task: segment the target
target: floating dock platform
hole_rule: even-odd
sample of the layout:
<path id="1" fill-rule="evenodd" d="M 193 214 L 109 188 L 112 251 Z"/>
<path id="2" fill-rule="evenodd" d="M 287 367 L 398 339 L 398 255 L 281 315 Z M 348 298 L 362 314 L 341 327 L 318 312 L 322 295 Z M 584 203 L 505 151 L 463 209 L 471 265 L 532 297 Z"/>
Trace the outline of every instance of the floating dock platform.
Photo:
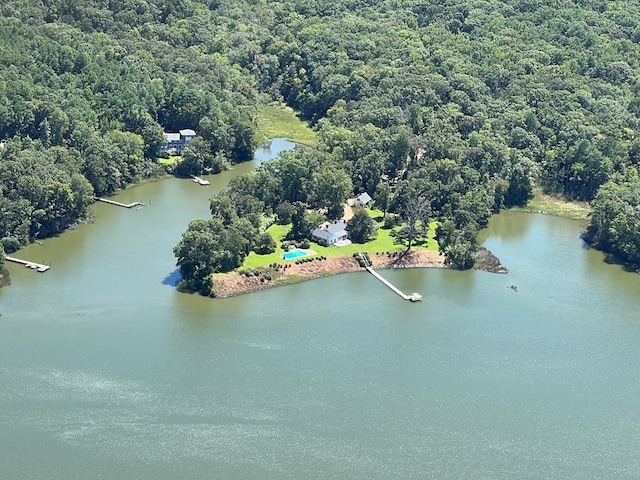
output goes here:
<path id="1" fill-rule="evenodd" d="M 6 260 L 12 262 L 24 265 L 27 268 L 33 269 L 39 272 L 44 272 L 50 269 L 50 265 L 46 265 L 28 261 L 9 256 L 5 256 Z"/>
<path id="2" fill-rule="evenodd" d="M 211 182 L 209 181 L 196 176 L 193 176 L 192 174 L 192 178 L 193 182 L 197 183 L 200 185 L 210 185 Z"/>

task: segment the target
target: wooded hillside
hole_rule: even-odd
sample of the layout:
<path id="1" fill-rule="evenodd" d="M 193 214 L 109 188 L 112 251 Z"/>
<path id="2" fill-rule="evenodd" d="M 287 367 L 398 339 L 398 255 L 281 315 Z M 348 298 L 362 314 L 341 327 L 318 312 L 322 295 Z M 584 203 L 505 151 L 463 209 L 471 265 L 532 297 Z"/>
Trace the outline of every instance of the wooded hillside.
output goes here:
<path id="1" fill-rule="evenodd" d="M 349 175 L 355 193 L 384 194 L 390 211 L 401 214 L 411 198 L 423 198 L 442 224 L 443 251 L 459 244 L 473 250 L 477 231 L 497 209 L 527 202 L 534 184 L 571 199 L 592 200 L 601 184 L 640 162 L 638 77 L 640 53 L 640 4 L 593 0 L 515 1 L 407 0 L 365 1 L 308 0 L 284 1 L 179 0 L 9 0 L 0 5 L 0 137 L 8 140 L 0 162 L 1 206 L 0 235 L 5 246 L 52 232 L 83 212 L 93 193 L 107 193 L 157 170 L 153 155 L 164 129 L 193 128 L 203 139 L 192 154 L 194 168 L 243 159 L 253 150 L 256 103 L 280 99 L 302 112 L 319 131 L 320 143 L 312 165 L 337 165 Z"/>

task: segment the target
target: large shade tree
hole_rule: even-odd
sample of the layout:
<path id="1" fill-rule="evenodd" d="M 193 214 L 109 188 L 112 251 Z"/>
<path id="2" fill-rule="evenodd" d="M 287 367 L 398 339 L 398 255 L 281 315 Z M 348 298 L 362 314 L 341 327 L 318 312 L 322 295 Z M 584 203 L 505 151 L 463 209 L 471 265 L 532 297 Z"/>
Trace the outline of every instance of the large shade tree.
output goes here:
<path id="1" fill-rule="evenodd" d="M 349 236 L 352 241 L 356 243 L 364 243 L 376 237 L 378 230 L 378 223 L 372 218 L 370 216 L 365 209 L 355 209 L 352 218 L 347 221 L 347 226 L 346 228 L 349 233 Z"/>

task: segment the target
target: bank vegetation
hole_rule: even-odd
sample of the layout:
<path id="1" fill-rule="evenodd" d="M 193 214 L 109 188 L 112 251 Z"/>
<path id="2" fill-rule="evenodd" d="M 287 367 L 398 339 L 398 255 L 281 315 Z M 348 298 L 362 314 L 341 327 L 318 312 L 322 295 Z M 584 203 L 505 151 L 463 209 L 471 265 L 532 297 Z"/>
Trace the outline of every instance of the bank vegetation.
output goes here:
<path id="1" fill-rule="evenodd" d="M 36 238 L 55 234 L 85 214 L 95 195 L 107 195 L 130 183 L 170 170 L 181 176 L 219 170 L 250 157 L 261 136 L 260 108 L 285 104 L 310 123 L 318 137 L 308 142 L 315 148 L 291 155 L 281 172 L 260 173 L 251 194 L 262 206 L 243 193 L 237 222 L 224 217 L 224 205 L 217 206 L 201 231 L 251 250 L 256 238 L 267 245 L 266 227 L 281 209 L 321 210 L 328 219 L 339 218 L 337 196 L 367 192 L 386 215 L 396 215 L 411 230 L 411 211 L 423 210 L 441 226 L 436 236 L 443 254 L 461 269 L 472 265 L 477 233 L 499 209 L 525 205 L 537 187 L 545 194 L 593 204 L 585 239 L 625 263 L 637 264 L 636 246 L 639 242 L 633 172 L 640 162 L 639 116 L 640 8 L 639 3 L 559 0 L 553 3 L 532 1 L 392 0 L 364 2 L 325 0 L 179 0 L 109 0 L 5 0 L 0 7 L 0 197 L 0 239 L 7 253 Z M 166 132 L 192 128 L 197 135 L 175 166 L 165 167 L 154 158 Z M 225 269 L 239 262 L 233 247 L 211 253 Z M 324 177 L 340 181 L 339 193 L 320 188 Z"/>

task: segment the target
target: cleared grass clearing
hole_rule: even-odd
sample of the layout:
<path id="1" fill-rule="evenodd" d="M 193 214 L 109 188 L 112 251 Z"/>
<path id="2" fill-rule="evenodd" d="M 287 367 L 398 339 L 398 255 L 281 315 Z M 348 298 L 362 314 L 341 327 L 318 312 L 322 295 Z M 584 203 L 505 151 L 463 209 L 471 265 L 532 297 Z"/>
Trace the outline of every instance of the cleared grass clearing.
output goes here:
<path id="1" fill-rule="evenodd" d="M 317 145 L 317 135 L 309 126 L 306 122 L 300 119 L 292 108 L 283 104 L 274 102 L 266 105 L 260 105 L 258 108 L 258 116 L 257 123 L 259 129 L 265 137 L 269 139 L 278 138 L 285 138 L 292 142 L 298 143 L 312 147 Z"/>
<path id="2" fill-rule="evenodd" d="M 166 158 L 162 157 L 158 157 L 158 163 L 165 165 L 171 165 L 179 162 L 183 158 L 180 156 L 170 156 Z"/>
<path id="3" fill-rule="evenodd" d="M 534 198 L 529 201 L 525 207 L 514 207 L 513 210 L 534 213 L 540 213 L 562 217 L 582 221 L 587 221 L 591 209 L 588 202 L 570 201 L 551 195 L 545 194 L 540 190 L 534 190 Z"/>

